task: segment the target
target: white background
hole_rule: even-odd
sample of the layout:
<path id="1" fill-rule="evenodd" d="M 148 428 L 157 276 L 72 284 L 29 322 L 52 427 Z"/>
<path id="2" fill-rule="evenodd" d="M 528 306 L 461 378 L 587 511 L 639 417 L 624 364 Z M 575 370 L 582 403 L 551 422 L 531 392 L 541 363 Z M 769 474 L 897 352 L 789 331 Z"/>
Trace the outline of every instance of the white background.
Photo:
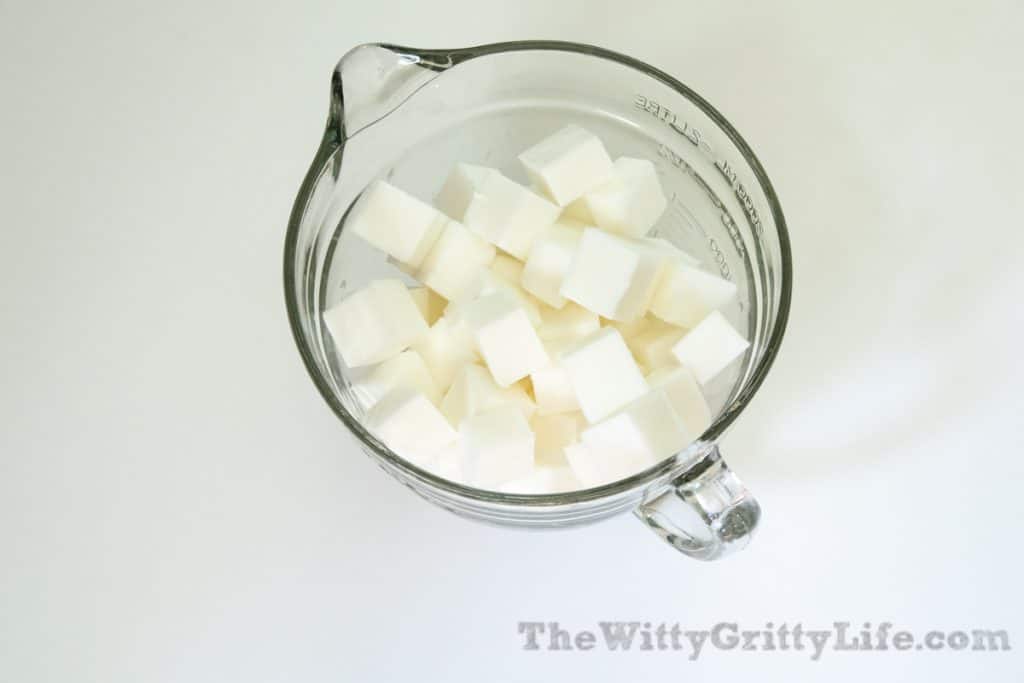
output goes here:
<path id="1" fill-rule="evenodd" d="M 1020 680 L 1024 673 L 1022 446 L 1022 140 L 1024 69 L 1020 3 L 790 3 L 520 2 L 489 6 L 477 2 L 186 2 L 0 3 L 0 150 L 3 160 L 0 242 L 0 681 L 256 681 L 827 680 Z M 591 42 L 630 54 L 669 71 L 712 101 L 748 139 L 775 182 L 791 227 L 796 276 L 792 318 L 782 354 L 763 389 L 722 445 L 729 461 L 758 495 L 765 511 L 760 535 L 746 552 L 711 566 L 683 559 L 628 516 L 583 529 L 540 533 L 494 529 L 456 518 L 410 495 L 362 455 L 309 382 L 288 331 L 281 288 L 281 252 L 289 208 L 321 134 L 331 66 L 350 46 L 374 40 L 436 47 L 541 37 Z M 613 619 L 678 622 L 690 629 L 733 620 L 750 629 L 785 622 L 821 629 L 836 620 L 890 622 L 910 630 L 1008 629 L 1013 652 L 839 653 L 706 652 L 694 663 L 678 652 L 524 652 L 516 622 L 541 619 L 580 629 Z"/>

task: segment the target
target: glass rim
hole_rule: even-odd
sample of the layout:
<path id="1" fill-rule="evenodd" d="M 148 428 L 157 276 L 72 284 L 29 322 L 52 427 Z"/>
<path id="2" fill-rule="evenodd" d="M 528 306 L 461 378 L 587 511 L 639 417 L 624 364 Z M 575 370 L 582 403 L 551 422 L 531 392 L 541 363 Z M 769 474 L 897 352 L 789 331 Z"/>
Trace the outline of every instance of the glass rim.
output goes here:
<path id="1" fill-rule="evenodd" d="M 777 356 L 788 322 L 792 291 L 792 257 L 787 225 L 775 190 L 761 163 L 747 143 L 727 119 L 703 97 L 671 75 L 642 61 L 614 51 L 587 44 L 563 41 L 527 40 L 495 43 L 456 49 L 419 49 L 385 43 L 364 44 L 355 48 L 372 46 L 432 62 L 428 68 L 442 71 L 474 58 L 518 51 L 549 51 L 581 54 L 611 61 L 643 73 L 684 96 L 710 118 L 735 146 L 751 169 L 769 205 L 778 239 L 781 265 L 779 305 L 764 351 L 743 388 L 698 439 L 685 450 L 629 477 L 596 487 L 555 494 L 517 494 L 473 488 L 445 479 L 398 456 L 373 436 L 337 397 L 318 367 L 312 350 L 304 337 L 298 294 L 295 290 L 295 257 L 300 226 L 312 191 L 334 154 L 342 151 L 346 140 L 340 96 L 340 80 L 335 72 L 330 113 L 322 140 L 300 188 L 290 214 L 284 249 L 284 285 L 286 306 L 292 334 L 307 371 L 321 395 L 344 425 L 390 467 L 445 492 L 487 504 L 521 507 L 557 507 L 588 502 L 615 496 L 650 483 L 676 470 L 684 463 L 693 463 L 694 452 L 703 454 L 703 446 L 717 440 L 732 423 L 757 392 Z"/>

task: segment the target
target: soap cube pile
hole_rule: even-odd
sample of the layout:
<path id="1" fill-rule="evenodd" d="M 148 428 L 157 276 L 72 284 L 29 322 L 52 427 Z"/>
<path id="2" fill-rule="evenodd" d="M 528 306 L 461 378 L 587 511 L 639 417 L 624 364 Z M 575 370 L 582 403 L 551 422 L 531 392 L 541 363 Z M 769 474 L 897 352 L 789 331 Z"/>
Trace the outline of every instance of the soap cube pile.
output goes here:
<path id="1" fill-rule="evenodd" d="M 653 162 L 625 157 L 613 161 L 596 135 L 571 124 L 523 152 L 519 157 L 529 188 L 490 168 L 458 163 L 431 205 L 382 180 L 374 183 L 362 194 L 345 227 L 388 256 L 389 261 L 420 283 L 410 288 L 399 278 L 374 280 L 323 313 L 324 322 L 345 365 L 364 369 L 351 389 L 367 410 L 364 423 L 380 440 L 401 457 L 444 478 L 472 487 L 521 494 L 551 494 L 593 487 L 629 477 L 685 449 L 707 429 L 713 417 L 701 388 L 744 355 L 750 344 L 719 311 L 738 295 L 734 283 L 700 268 L 697 260 L 663 239 L 647 236 L 667 206 Z"/>

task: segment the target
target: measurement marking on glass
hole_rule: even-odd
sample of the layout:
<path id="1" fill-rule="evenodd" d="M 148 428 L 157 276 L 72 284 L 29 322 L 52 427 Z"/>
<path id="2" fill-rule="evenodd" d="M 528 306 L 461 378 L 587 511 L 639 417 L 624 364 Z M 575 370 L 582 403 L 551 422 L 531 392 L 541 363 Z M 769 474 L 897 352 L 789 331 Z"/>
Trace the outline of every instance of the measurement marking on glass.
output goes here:
<path id="1" fill-rule="evenodd" d="M 739 256 L 745 259 L 747 252 L 742 237 L 736 224 L 725 207 L 710 188 L 685 160 L 665 145 L 659 145 L 658 151 L 659 155 L 694 178 L 706 193 L 709 198 L 720 212 L 720 218 L 728 233 Z M 716 257 L 720 270 L 725 277 L 729 277 L 729 269 L 728 264 L 724 262 L 724 256 L 720 259 Z M 674 203 L 689 214 L 688 209 L 675 196 Z M 711 241 L 712 239 L 698 222 L 694 221 L 698 226 L 705 238 Z"/>
<path id="2" fill-rule="evenodd" d="M 635 107 L 652 115 L 699 149 L 707 156 L 713 160 L 713 150 L 700 131 L 687 122 L 679 120 L 675 113 L 655 100 L 641 94 L 636 94 L 633 101 Z"/>
<path id="3" fill-rule="evenodd" d="M 714 157 L 713 149 L 698 129 L 684 121 L 680 121 L 675 113 L 655 100 L 641 94 L 636 94 L 633 101 L 634 107 L 650 114 L 691 143 L 705 154 L 728 182 L 748 217 L 752 228 L 759 237 L 763 236 L 763 224 L 750 195 L 735 171 L 725 159 L 718 159 Z M 692 168 L 681 159 L 688 172 L 692 172 Z"/>

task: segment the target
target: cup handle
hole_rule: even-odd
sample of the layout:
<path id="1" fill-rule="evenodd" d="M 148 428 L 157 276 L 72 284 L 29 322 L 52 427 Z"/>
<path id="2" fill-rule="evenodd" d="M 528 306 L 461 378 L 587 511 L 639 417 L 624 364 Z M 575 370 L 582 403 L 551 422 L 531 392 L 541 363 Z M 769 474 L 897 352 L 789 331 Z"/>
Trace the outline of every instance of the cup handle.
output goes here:
<path id="1" fill-rule="evenodd" d="M 748 544 L 760 518 L 760 506 L 736 475 L 725 465 L 716 446 L 712 446 L 703 458 L 672 481 L 668 489 L 637 507 L 634 514 L 663 539 L 683 554 L 701 560 L 714 560 L 741 549 Z"/>

